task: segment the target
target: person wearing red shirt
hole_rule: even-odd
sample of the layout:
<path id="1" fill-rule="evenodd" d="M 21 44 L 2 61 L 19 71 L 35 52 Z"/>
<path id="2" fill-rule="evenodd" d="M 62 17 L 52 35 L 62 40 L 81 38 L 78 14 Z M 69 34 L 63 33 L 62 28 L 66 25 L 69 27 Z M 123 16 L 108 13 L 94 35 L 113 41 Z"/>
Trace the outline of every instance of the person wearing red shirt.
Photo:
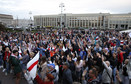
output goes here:
<path id="1" fill-rule="evenodd" d="M 120 49 L 120 47 L 117 48 L 117 52 L 118 56 L 117 54 L 118 58 L 118 63 L 117 68 L 119 71 L 120 66 L 122 65 L 123 59 L 123 53 Z"/>
<path id="2" fill-rule="evenodd" d="M 3 73 L 4 71 L 6 76 L 9 71 L 9 60 L 11 53 L 8 46 L 7 48 L 6 46 L 6 49 L 3 56 L 4 56 L 3 60 L 4 62 L 4 66 Z M 6 72 L 5 73 L 5 71 L 6 71 Z"/>

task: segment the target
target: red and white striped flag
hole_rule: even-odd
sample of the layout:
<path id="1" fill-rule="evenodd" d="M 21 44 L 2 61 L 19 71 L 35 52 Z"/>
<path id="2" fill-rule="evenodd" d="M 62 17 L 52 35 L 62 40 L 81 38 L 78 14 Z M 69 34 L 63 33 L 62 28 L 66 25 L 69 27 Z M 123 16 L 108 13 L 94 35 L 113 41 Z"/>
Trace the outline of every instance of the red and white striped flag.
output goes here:
<path id="1" fill-rule="evenodd" d="M 99 39 L 98 35 L 96 38 L 96 41 L 100 40 Z"/>
<path id="2" fill-rule="evenodd" d="M 27 70 L 29 71 L 30 75 L 32 78 L 33 79 L 36 77 L 37 67 L 38 62 L 39 58 L 39 51 L 34 58 L 27 63 Z"/>
<path id="3" fill-rule="evenodd" d="M 19 48 L 19 52 L 18 50 L 19 53 L 20 58 L 22 56 L 22 52 L 20 47 Z"/>
<path id="4" fill-rule="evenodd" d="M 122 39 L 120 42 L 120 45 L 123 45 L 124 43 L 124 41 Z"/>

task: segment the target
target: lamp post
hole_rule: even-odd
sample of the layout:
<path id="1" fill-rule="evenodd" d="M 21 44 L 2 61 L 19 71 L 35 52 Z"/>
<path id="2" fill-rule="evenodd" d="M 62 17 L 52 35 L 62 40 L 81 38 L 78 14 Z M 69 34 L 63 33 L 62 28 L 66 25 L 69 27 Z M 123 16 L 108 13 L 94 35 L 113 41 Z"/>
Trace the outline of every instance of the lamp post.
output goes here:
<path id="1" fill-rule="evenodd" d="M 61 30 L 62 28 L 62 19 L 63 7 L 65 7 L 64 3 L 62 3 L 58 6 L 61 8 L 61 16 L 60 25 Z"/>
<path id="2" fill-rule="evenodd" d="M 31 17 L 32 13 L 30 10 L 29 15 L 30 17 L 29 22 L 30 32 L 32 27 L 31 19 L 32 21 Z"/>

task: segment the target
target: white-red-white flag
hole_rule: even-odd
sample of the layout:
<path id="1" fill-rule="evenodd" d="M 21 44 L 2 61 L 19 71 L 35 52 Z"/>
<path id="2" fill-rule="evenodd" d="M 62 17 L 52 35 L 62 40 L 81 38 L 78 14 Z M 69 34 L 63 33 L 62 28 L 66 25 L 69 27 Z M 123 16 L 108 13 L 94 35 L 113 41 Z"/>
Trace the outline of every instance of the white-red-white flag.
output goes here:
<path id="1" fill-rule="evenodd" d="M 32 78 L 33 80 L 36 76 L 37 69 L 37 65 L 39 60 L 39 51 L 34 58 L 27 63 L 27 70 L 29 71 L 30 75 Z"/>
<path id="2" fill-rule="evenodd" d="M 20 47 L 19 48 L 19 52 L 18 50 L 19 53 L 20 58 L 22 56 L 22 52 Z"/>
<path id="3" fill-rule="evenodd" d="M 99 39 L 98 35 L 96 38 L 96 41 L 100 40 Z"/>

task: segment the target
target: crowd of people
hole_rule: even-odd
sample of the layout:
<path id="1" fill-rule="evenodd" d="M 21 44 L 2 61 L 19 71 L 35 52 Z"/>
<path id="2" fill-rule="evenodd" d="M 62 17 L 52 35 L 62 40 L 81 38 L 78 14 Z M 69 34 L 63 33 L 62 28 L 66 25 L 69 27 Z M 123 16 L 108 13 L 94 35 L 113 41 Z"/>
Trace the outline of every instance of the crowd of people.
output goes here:
<path id="1" fill-rule="evenodd" d="M 19 33 L 13 32 L 0 32 L 0 68 L 3 68 L 3 72 L 7 76 L 12 73 L 16 78 L 16 84 L 19 84 L 22 76 L 26 79 L 29 84 L 72 84 L 75 82 L 83 84 L 129 84 L 129 82 L 131 78 L 131 38 L 128 33 L 120 33 L 117 31 L 105 30 L 107 31 L 93 30 L 65 30 L 47 29 L 43 32 L 41 31 L 36 33 L 26 32 L 17 32 Z M 39 56 L 40 56 L 39 62 L 37 66 L 37 73 L 35 79 L 31 79 L 28 74 L 27 63 L 38 53 L 36 52 L 40 52 Z M 121 78 L 120 76 L 120 72 L 122 76 Z"/>

